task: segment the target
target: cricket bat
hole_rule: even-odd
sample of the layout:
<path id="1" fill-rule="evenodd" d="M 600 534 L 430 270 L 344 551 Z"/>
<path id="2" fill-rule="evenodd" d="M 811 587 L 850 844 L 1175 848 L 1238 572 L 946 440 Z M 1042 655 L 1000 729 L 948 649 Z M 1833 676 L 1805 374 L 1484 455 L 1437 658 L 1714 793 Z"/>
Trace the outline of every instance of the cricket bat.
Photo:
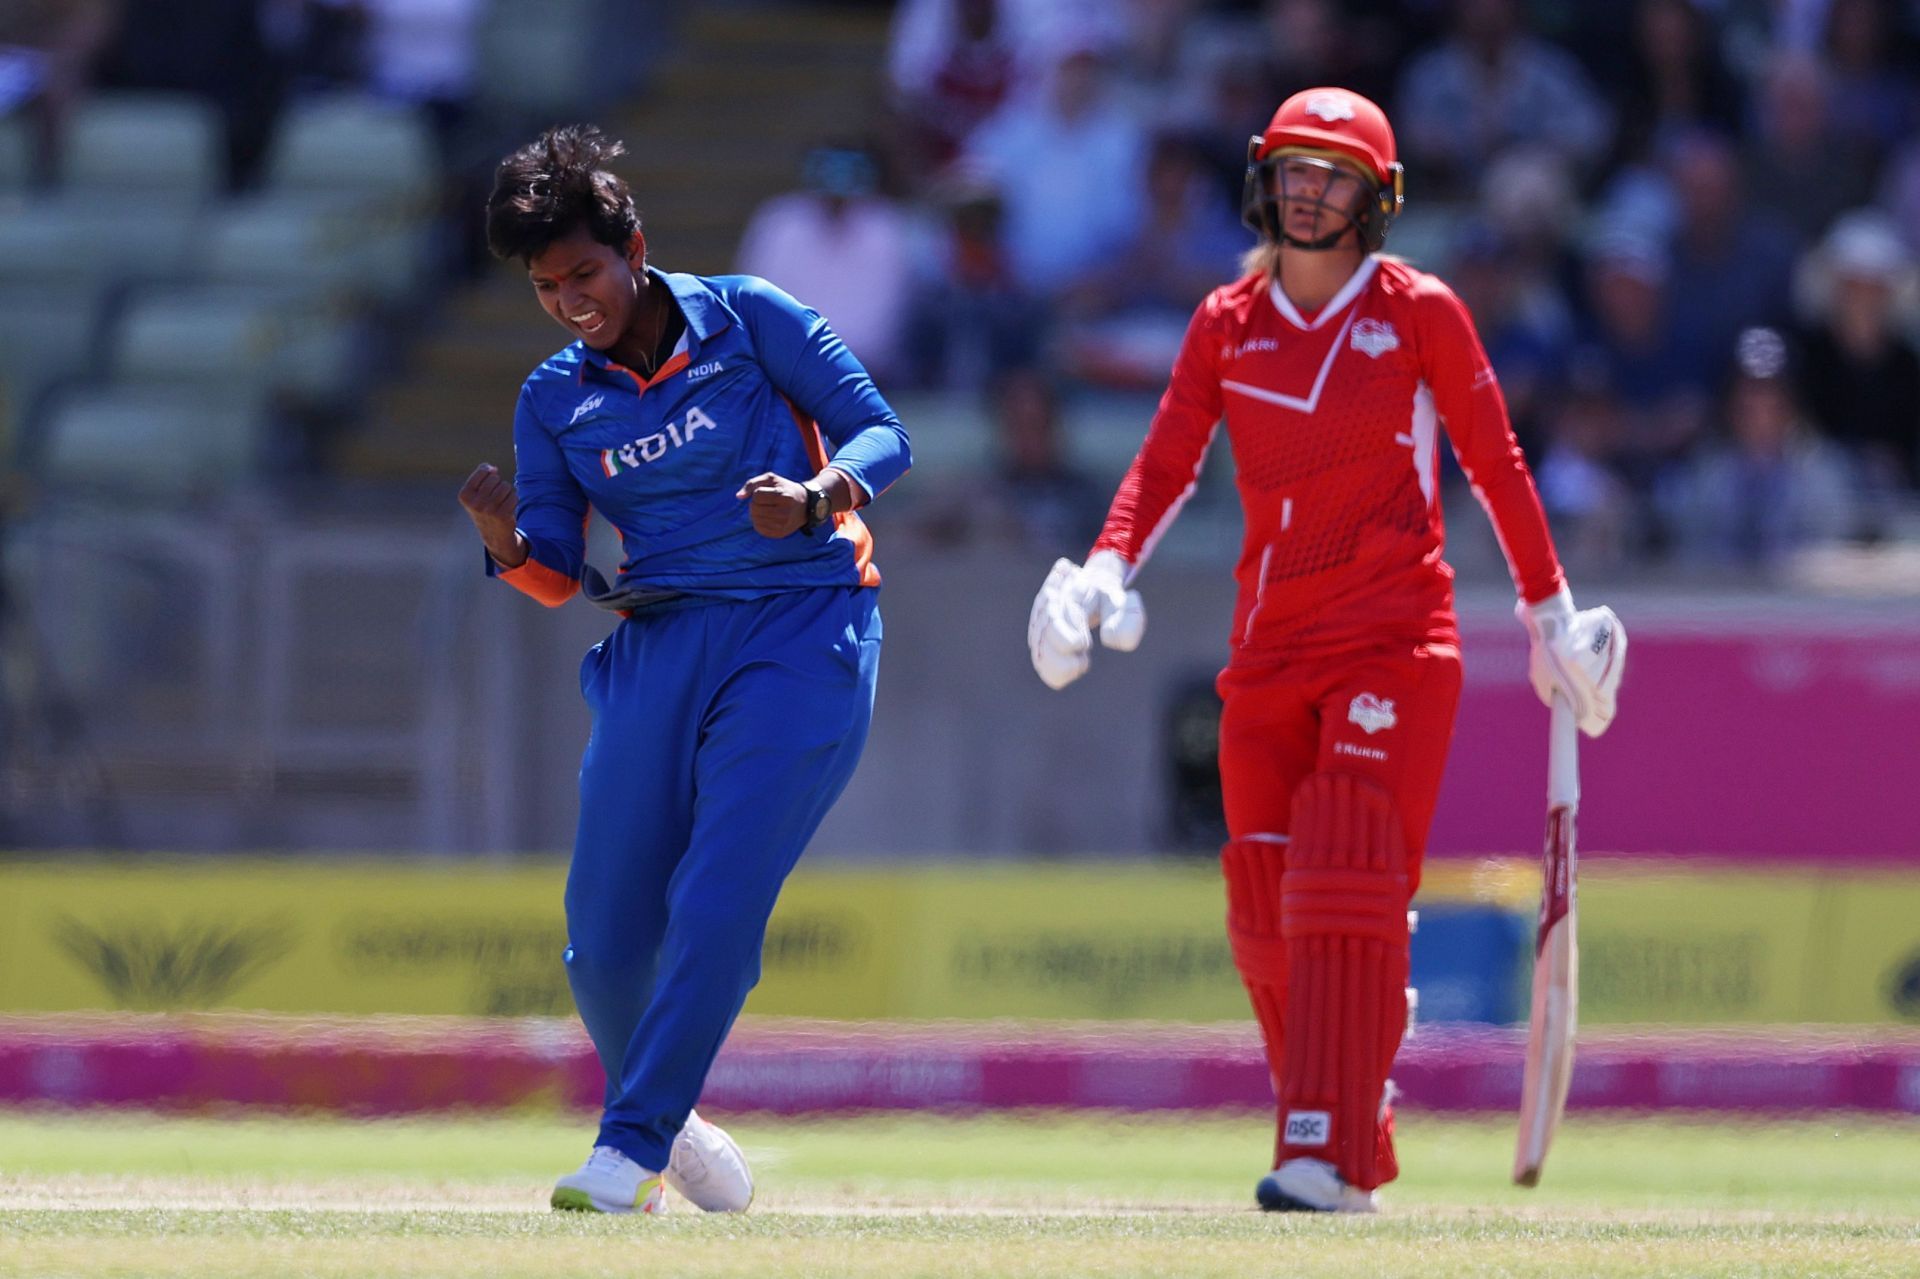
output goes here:
<path id="1" fill-rule="evenodd" d="M 1556 694 L 1551 705 L 1548 780 L 1548 810 L 1543 861 L 1543 889 L 1537 930 L 1531 1009 L 1513 1179 L 1518 1186 L 1535 1187 L 1563 1112 L 1573 1069 L 1578 990 L 1576 817 L 1579 804 L 1578 733 L 1572 709 L 1565 698 Z"/>

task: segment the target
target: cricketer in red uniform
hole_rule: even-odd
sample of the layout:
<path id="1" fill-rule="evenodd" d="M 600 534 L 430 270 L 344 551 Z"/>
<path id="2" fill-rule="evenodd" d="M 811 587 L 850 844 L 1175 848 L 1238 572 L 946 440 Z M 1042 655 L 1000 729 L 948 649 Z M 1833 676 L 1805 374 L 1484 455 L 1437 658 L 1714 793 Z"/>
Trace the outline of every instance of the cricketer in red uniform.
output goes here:
<path id="1" fill-rule="evenodd" d="M 1217 683 L 1223 700 L 1219 753 L 1229 839 L 1222 853 L 1232 951 L 1264 1034 L 1278 1106 L 1275 1163 L 1257 1195 L 1265 1208 L 1371 1211 L 1374 1189 L 1397 1175 L 1386 1077 L 1407 1024 L 1408 918 L 1461 688 L 1461 664 L 1438 486 L 1438 441 L 1443 430 L 1500 537 L 1536 648 L 1536 688 L 1567 693 L 1590 733 L 1610 720 L 1624 641 L 1609 610 L 1576 613 L 1495 376 L 1465 306 L 1440 279 L 1377 253 L 1402 198 L 1392 133 L 1381 109 L 1360 95 L 1329 87 L 1290 97 L 1251 147 L 1245 213 L 1263 239 L 1246 276 L 1212 292 L 1196 311 L 1143 445 L 1121 485 L 1085 568 L 1061 560 L 1036 602 L 1028 633 L 1037 670 L 1056 688 L 1084 671 L 1094 623 L 1109 647 L 1132 649 L 1145 625 L 1138 594 L 1126 589 L 1189 494 L 1219 422 L 1229 433 L 1245 520 L 1229 660 Z M 1602 633 L 1606 664 L 1574 650 Z"/>

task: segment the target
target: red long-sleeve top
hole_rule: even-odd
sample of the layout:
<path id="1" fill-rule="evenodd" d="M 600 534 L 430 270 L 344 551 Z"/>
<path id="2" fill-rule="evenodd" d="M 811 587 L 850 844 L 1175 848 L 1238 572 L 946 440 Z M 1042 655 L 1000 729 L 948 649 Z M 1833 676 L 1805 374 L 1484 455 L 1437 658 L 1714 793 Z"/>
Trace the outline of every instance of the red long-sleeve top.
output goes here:
<path id="1" fill-rule="evenodd" d="M 1491 518 L 1520 595 L 1531 604 L 1556 593 L 1564 579 L 1529 471 L 1512 431 L 1498 383 L 1465 306 L 1441 280 L 1390 258 L 1368 257 L 1342 291 L 1310 319 L 1262 275 L 1250 275 L 1211 293 L 1197 309 L 1144 443 L 1119 488 L 1095 548 L 1115 550 L 1138 570 L 1191 491 L 1213 434 L 1223 419 L 1229 434 L 1245 521 L 1230 663 L 1257 664 L 1409 642 L 1454 641 L 1457 635 L 1438 481 L 1438 435 L 1443 427 L 1474 491 Z"/>

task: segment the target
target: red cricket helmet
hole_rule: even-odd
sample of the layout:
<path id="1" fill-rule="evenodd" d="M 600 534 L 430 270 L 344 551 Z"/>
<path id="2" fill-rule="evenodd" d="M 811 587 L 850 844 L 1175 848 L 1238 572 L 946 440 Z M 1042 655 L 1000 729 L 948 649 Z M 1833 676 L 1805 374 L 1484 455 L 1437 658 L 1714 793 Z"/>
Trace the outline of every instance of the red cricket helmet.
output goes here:
<path id="1" fill-rule="evenodd" d="M 1353 160 L 1373 176 L 1373 197 L 1359 212 L 1354 221 L 1370 251 L 1380 249 L 1389 226 L 1404 204 L 1404 182 L 1392 128 L 1383 109 L 1363 95 L 1338 87 L 1316 87 L 1296 93 L 1281 104 L 1264 132 L 1250 139 L 1242 218 L 1255 230 L 1277 240 L 1282 238 L 1276 201 L 1269 197 L 1259 169 L 1278 153 L 1291 149 L 1330 151 Z"/>

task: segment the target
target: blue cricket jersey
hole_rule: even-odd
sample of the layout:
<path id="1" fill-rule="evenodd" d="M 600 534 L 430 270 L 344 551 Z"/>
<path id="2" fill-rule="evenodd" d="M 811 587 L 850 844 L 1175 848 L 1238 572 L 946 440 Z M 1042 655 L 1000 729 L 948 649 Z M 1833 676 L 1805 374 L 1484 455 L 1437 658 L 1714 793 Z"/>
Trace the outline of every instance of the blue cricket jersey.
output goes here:
<path id="1" fill-rule="evenodd" d="M 827 586 L 878 585 L 870 535 L 857 515 L 847 511 L 815 529 L 772 540 L 753 530 L 746 501 L 734 496 L 744 481 L 765 471 L 805 481 L 830 462 L 876 498 L 911 466 L 908 436 L 863 367 L 820 315 L 759 277 L 667 274 L 648 269 L 655 284 L 669 288 L 687 329 L 673 355 L 647 380 L 578 340 L 537 367 L 522 387 L 514 424 L 518 526 L 531 551 L 527 563 L 507 571 L 490 562 L 487 570 L 552 607 L 564 602 L 585 582 L 590 600 L 626 611 L 687 597 L 751 599 L 782 591 Z M 612 585 L 583 560 L 588 509 L 597 510 L 620 532 L 625 559 Z"/>

